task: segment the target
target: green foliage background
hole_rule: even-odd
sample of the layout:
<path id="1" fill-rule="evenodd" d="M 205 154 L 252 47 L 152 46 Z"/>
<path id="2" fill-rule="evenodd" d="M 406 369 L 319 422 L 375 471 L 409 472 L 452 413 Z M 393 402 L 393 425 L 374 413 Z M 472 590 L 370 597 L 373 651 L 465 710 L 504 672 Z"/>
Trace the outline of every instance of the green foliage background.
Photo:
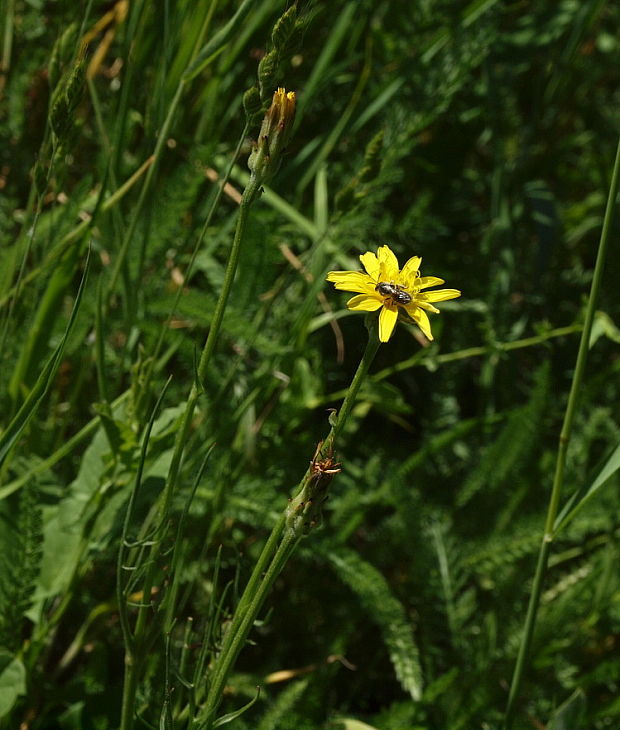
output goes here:
<path id="1" fill-rule="evenodd" d="M 347 297 L 323 284 L 326 270 L 358 268 L 357 255 L 387 242 L 403 262 L 412 254 L 423 256 L 423 273 L 440 276 L 464 295 L 433 317 L 434 344 L 403 324 L 378 355 L 337 455 L 344 468 L 333 485 L 323 527 L 307 538 L 281 575 L 231 679 L 223 711 L 241 708 L 262 687 L 259 700 L 229 727 L 310 730 L 361 721 L 381 730 L 497 728 L 502 720 L 541 534 L 620 123 L 620 7 L 604 0 L 544 2 L 359 0 L 299 5 L 303 26 L 281 64 L 278 83 L 298 93 L 297 126 L 282 168 L 251 214 L 250 225 L 221 338 L 189 440 L 174 516 L 182 514 L 202 462 L 215 443 L 175 544 L 181 593 L 167 650 L 164 634 L 155 635 L 139 691 L 139 727 L 186 727 L 187 685 L 203 648 L 207 661 L 269 529 L 327 430 L 327 410 L 339 406 L 365 344 L 364 319 L 343 309 Z M 207 41 L 235 15 L 237 2 L 130 3 L 126 18 L 109 22 L 110 46 L 85 88 L 75 49 L 112 4 L 3 1 L 3 93 L 0 111 L 0 386 L 3 458 L 0 515 L 0 708 L 5 728 L 118 728 L 124 652 L 115 593 L 116 559 L 146 423 L 168 376 L 173 376 L 153 429 L 131 526 L 133 539 L 162 490 L 176 430 L 221 283 L 236 217 L 236 200 L 225 192 L 200 246 L 190 278 L 184 276 L 214 196 L 213 172 L 224 174 L 244 127 L 243 99 L 286 4 L 272 0 L 256 2 L 204 68 L 181 88 L 181 101 L 163 138 L 160 133 L 198 36 Z M 518 727 L 612 728 L 620 724 L 620 587 L 617 567 L 620 504 L 613 452 L 619 443 L 617 224 L 566 473 L 566 497 L 591 485 L 605 463 L 612 476 L 562 531 L 553 553 L 519 709 Z M 164 143 L 147 189 L 143 173 L 122 198 L 109 198 L 152 155 L 159 138 Z M 245 179 L 250 140 L 244 142 L 229 182 L 239 191 Z M 154 602 L 167 600 L 167 565 L 163 565 Z M 91 39 L 84 63 L 89 64 L 106 31 Z M 28 421 L 11 441 L 16 415 Z M 84 287 L 78 311 L 71 315 L 81 281 Z"/>

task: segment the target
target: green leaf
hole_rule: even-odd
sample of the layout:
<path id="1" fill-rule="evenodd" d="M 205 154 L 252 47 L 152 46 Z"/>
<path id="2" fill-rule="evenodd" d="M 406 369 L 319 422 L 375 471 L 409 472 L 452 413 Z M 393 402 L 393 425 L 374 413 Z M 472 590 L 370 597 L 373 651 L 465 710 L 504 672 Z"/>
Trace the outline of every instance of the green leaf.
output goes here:
<path id="1" fill-rule="evenodd" d="M 0 649 L 0 717 L 5 717 L 11 710 L 19 696 L 25 694 L 26 690 L 26 671 L 23 663 L 9 652 L 4 649 Z"/>
<path id="2" fill-rule="evenodd" d="M 374 726 L 368 725 L 368 724 L 358 720 L 351 718 L 334 718 L 333 722 L 341 724 L 343 730 L 379 730 Z"/>
<path id="3" fill-rule="evenodd" d="M 463 485 L 457 497 L 457 506 L 464 507 L 480 492 L 488 493 L 502 488 L 511 476 L 527 460 L 537 443 L 535 436 L 546 413 L 550 378 L 550 371 L 548 363 L 544 363 L 535 374 L 533 387 L 528 403 L 512 412 L 500 432 L 489 445 Z"/>
<path id="4" fill-rule="evenodd" d="M 136 436 L 129 423 L 113 418 L 109 412 L 109 404 L 94 404 L 93 408 L 99 416 L 102 425 L 106 433 L 110 447 L 114 455 L 121 458 L 129 464 L 133 453 L 137 448 L 138 444 Z"/>
<path id="5" fill-rule="evenodd" d="M 616 343 L 620 343 L 620 330 L 614 323 L 611 317 L 606 313 L 602 311 L 596 311 L 589 342 L 589 347 L 592 348 L 593 346 L 600 337 L 606 337 Z"/>
<path id="6" fill-rule="evenodd" d="M 237 710 L 226 714 L 217 719 L 213 724 L 213 729 L 229 723 L 239 717 L 254 705 L 260 696 L 260 687 L 257 687 L 257 692 L 254 698 L 244 706 Z"/>
<path id="7" fill-rule="evenodd" d="M 333 549 L 324 555 L 335 568 L 339 576 L 358 596 L 362 605 L 367 612 L 380 627 L 397 677 L 403 688 L 417 701 L 421 699 L 423 681 L 418 649 L 415 643 L 411 626 L 404 608 L 391 592 L 389 585 L 383 576 L 377 569 L 354 552 L 340 548 L 337 552 Z"/>
<path id="8" fill-rule="evenodd" d="M 42 512 L 39 503 L 40 495 L 34 484 L 27 484 L 17 495 L 2 502 L 0 507 L 0 646 L 9 651 L 17 651 L 23 640 L 22 624 L 24 616 L 30 606 L 32 597 L 37 585 L 41 559 L 43 539 Z"/>
<path id="9" fill-rule="evenodd" d="M 15 416 L 0 437 L 0 467 L 3 463 L 8 454 L 36 412 L 43 399 L 47 394 L 53 382 L 61 360 L 68 338 L 75 323 L 80 306 L 88 274 L 90 258 L 90 251 L 86 259 L 85 268 L 68 322 L 61 340 L 43 369 L 27 397 Z M 9 493 L 0 489 L 0 498 L 4 498 Z"/>
<path id="10" fill-rule="evenodd" d="M 83 730 L 83 724 L 82 713 L 84 709 L 85 701 L 81 700 L 74 703 L 58 718 L 58 720 L 61 730 Z"/>
<path id="11" fill-rule="evenodd" d="M 233 36 L 237 27 L 241 24 L 245 17 L 249 12 L 255 0 L 243 0 L 237 11 L 227 24 L 218 31 L 199 52 L 197 57 L 184 74 L 183 79 L 186 83 L 197 75 L 212 61 L 216 54 L 220 53 L 228 42 Z"/>
<path id="12" fill-rule="evenodd" d="M 568 524 L 576 515 L 602 488 L 609 480 L 620 468 L 620 443 L 613 451 L 604 464 L 595 480 L 588 486 L 574 493 L 556 519 L 554 526 L 554 533 L 556 534 Z"/>
<path id="13" fill-rule="evenodd" d="M 66 495 L 58 504 L 44 508 L 44 539 L 42 564 L 35 599 L 40 607 L 43 600 L 63 592 L 69 584 L 82 554 L 86 547 L 82 538 L 84 527 L 96 508 L 95 502 L 110 466 L 109 458 L 110 446 L 104 428 L 99 428 L 84 453 L 77 476 L 68 487 Z M 36 611 L 28 615 L 36 622 Z"/>
<path id="14" fill-rule="evenodd" d="M 271 730 L 274 728 L 282 726 L 300 700 L 300 699 L 306 691 L 309 683 L 309 678 L 305 678 L 292 683 L 287 687 L 283 689 L 273 702 L 269 709 L 262 718 L 256 730 Z"/>
<path id="15" fill-rule="evenodd" d="M 583 724 L 586 707 L 586 701 L 585 696 L 582 690 L 578 688 L 554 713 L 547 726 L 547 730 L 584 730 Z"/>

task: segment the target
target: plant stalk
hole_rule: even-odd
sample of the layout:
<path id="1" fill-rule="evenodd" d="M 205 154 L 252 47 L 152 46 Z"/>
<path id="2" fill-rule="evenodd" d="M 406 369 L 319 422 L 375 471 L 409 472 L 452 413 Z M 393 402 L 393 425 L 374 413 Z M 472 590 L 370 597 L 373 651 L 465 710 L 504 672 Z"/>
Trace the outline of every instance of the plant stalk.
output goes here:
<path id="1" fill-rule="evenodd" d="M 269 591 L 275 580 L 295 550 L 301 538 L 295 531 L 287 527 L 286 522 L 287 513 L 285 509 L 273 529 L 259 557 L 233 616 L 231 624 L 225 636 L 221 651 L 215 662 L 206 701 L 201 714 L 199 727 L 203 730 L 211 730 L 228 675 L 245 643 L 247 637 Z M 339 437 L 355 403 L 360 387 L 366 376 L 380 344 L 375 323 L 369 329 L 369 339 L 336 420 L 332 427 L 319 452 L 318 459 L 331 450 Z M 298 486 L 297 495 L 302 492 L 312 473 L 310 466 Z"/>
<path id="2" fill-rule="evenodd" d="M 240 204 L 236 228 L 223 283 L 213 315 L 209 331 L 196 372 L 196 380 L 193 384 L 187 402 L 181 425 L 176 434 L 174 448 L 159 513 L 158 533 L 151 551 L 143 585 L 143 600 L 138 612 L 134 633 L 134 650 L 127 648 L 125 662 L 125 678 L 120 730 L 132 730 L 134 722 L 134 707 L 138 678 L 141 667 L 147 622 L 151 612 L 150 597 L 155 578 L 163 540 L 168 526 L 167 519 L 178 479 L 183 455 L 196 405 L 205 381 L 209 364 L 217 342 L 225 310 L 233 284 L 251 205 L 257 196 L 258 184 L 253 176 L 245 189 Z"/>
<path id="3" fill-rule="evenodd" d="M 560 436 L 553 483 L 537 565 L 524 626 L 524 631 L 512 679 L 503 727 L 508 730 L 513 726 L 516 702 L 519 692 L 536 622 L 538 608 L 552 544 L 555 537 L 555 525 L 560 503 L 563 485 L 567 451 L 570 439 L 577 404 L 583 380 L 593 322 L 600 289 L 618 191 L 620 176 L 620 139 L 619 139 L 610 186 L 589 298 L 571 387 Z"/>

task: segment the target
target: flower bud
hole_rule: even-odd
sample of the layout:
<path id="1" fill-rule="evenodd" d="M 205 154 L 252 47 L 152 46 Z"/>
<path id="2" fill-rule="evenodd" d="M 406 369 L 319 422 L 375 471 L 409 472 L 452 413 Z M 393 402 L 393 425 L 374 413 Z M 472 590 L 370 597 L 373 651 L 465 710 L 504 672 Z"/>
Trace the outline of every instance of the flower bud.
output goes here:
<path id="1" fill-rule="evenodd" d="M 309 471 L 303 481 L 301 491 L 290 501 L 286 511 L 286 526 L 297 538 L 308 534 L 314 528 L 320 525 L 322 518 L 322 507 L 327 498 L 329 487 L 334 476 L 341 471 L 339 463 L 335 462 L 331 443 L 326 447 L 320 441 L 311 462 Z"/>
<path id="2" fill-rule="evenodd" d="M 297 18 L 297 9 L 295 5 L 292 5 L 279 19 L 273 28 L 271 37 L 274 48 L 280 52 L 284 49 L 295 31 Z"/>
<path id="3" fill-rule="evenodd" d="M 57 138 L 61 140 L 66 138 L 75 123 L 74 115 L 81 98 L 84 84 L 85 72 L 84 48 L 81 48 L 72 68 L 65 73 L 52 93 L 49 116 L 50 124 Z"/>
<path id="4" fill-rule="evenodd" d="M 279 61 L 277 51 L 271 51 L 264 56 L 259 63 L 258 70 L 258 77 L 260 92 L 262 101 L 267 102 L 269 96 L 269 92 L 275 84 L 278 71 Z"/>
<path id="5" fill-rule="evenodd" d="M 259 92 L 257 87 L 253 86 L 244 93 L 243 100 L 243 104 L 247 122 L 250 124 L 257 122 L 260 117 L 263 107 L 261 101 Z"/>
<path id="6" fill-rule="evenodd" d="M 267 182 L 278 170 L 283 152 L 292 134 L 296 103 L 295 92 L 287 92 L 282 88 L 278 88 L 273 97 L 272 103 L 265 115 L 261 127 L 258 140 L 248 160 L 248 165 L 259 185 Z"/>

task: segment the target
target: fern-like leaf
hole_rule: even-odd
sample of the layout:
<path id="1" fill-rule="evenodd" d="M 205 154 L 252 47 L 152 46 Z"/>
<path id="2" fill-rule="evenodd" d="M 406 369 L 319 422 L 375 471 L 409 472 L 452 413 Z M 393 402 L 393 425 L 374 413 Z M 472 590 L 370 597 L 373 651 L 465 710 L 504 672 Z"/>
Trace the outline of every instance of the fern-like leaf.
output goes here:
<path id="1" fill-rule="evenodd" d="M 354 552 L 340 548 L 337 552 L 331 549 L 326 556 L 343 582 L 349 586 L 357 595 L 364 609 L 370 614 L 380 627 L 397 677 L 402 686 L 416 701 L 420 699 L 422 694 L 423 677 L 419 659 L 419 652 L 404 608 L 392 593 L 386 580 L 377 569 Z"/>
<path id="2" fill-rule="evenodd" d="M 0 587 L 0 641 L 1 645 L 14 651 L 19 647 L 23 617 L 30 606 L 30 602 L 39 574 L 42 551 L 43 533 L 41 512 L 37 499 L 37 493 L 34 485 L 26 485 L 15 499 L 16 505 L 13 524 L 6 520 L 2 543 L 10 536 L 10 542 L 4 546 L 3 553 L 4 562 Z"/>
<path id="3" fill-rule="evenodd" d="M 545 412 L 549 387 L 549 368 L 547 362 L 536 372 L 535 385 L 528 403 L 511 414 L 499 435 L 489 447 L 477 466 L 465 482 L 457 498 L 457 505 L 461 507 L 470 502 L 472 498 L 482 490 L 494 490 L 503 485 L 515 468 L 526 460 L 529 453 L 535 448 L 537 441 L 535 437 Z"/>

